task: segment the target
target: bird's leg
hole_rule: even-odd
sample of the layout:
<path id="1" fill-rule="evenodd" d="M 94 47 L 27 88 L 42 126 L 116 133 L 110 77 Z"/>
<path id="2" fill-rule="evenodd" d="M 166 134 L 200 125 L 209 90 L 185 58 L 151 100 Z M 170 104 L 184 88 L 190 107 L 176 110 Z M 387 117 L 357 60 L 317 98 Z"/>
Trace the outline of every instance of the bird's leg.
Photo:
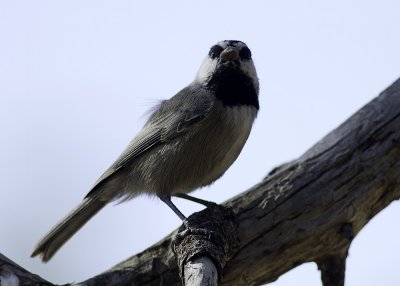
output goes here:
<path id="1" fill-rule="evenodd" d="M 175 194 L 174 196 L 184 199 L 188 200 L 204 205 L 204 206 L 209 207 L 215 205 L 215 203 L 210 201 L 205 200 L 194 197 L 183 193 L 178 193 L 180 194 Z"/>
<path id="2" fill-rule="evenodd" d="M 192 226 L 190 222 L 176 206 L 172 203 L 170 196 L 163 198 L 159 198 L 169 206 L 182 221 L 185 229 L 176 234 L 172 241 L 172 249 L 176 254 L 176 247 L 186 236 L 191 235 L 200 235 L 208 237 L 209 240 L 214 233 L 215 232 L 196 226 Z M 183 193 L 182 197 L 180 193 L 178 197 L 186 198 L 206 205 L 206 206 L 215 205 L 214 203 L 195 198 L 184 194 Z"/>
<path id="3" fill-rule="evenodd" d="M 168 197 L 164 198 L 160 198 L 163 202 L 169 206 L 174 212 L 183 222 L 186 226 L 187 219 L 185 215 L 172 203 L 171 198 L 169 195 Z"/>
<path id="4" fill-rule="evenodd" d="M 172 203 L 171 198 L 169 195 L 168 197 L 162 198 L 160 197 L 161 200 L 169 206 L 182 221 L 184 225 L 186 228 L 186 230 L 182 232 L 185 236 L 187 231 L 188 232 L 194 234 L 199 234 L 206 235 L 204 234 L 210 235 L 209 231 L 201 228 L 193 227 L 190 225 L 189 221 L 185 215 Z M 199 199 L 183 194 L 183 197 L 192 200 L 192 199 L 197 200 L 208 203 L 208 206 L 217 204 Z"/>

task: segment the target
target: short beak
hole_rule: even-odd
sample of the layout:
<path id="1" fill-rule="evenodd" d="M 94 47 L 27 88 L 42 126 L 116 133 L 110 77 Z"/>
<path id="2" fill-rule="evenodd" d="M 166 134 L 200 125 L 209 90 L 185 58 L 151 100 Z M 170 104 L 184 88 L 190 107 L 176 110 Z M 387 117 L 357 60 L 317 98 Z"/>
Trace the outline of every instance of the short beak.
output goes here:
<path id="1" fill-rule="evenodd" d="M 239 53 L 237 49 L 233 47 L 229 47 L 222 51 L 222 52 L 219 57 L 220 57 L 220 59 L 227 61 L 235 61 L 239 59 Z"/>

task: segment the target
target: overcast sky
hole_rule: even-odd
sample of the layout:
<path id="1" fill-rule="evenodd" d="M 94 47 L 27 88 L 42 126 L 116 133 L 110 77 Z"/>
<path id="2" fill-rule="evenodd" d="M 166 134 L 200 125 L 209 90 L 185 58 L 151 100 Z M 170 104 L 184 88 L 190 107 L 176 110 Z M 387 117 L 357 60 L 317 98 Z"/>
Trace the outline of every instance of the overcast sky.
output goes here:
<path id="1" fill-rule="evenodd" d="M 158 199 L 141 198 L 119 205 L 109 205 L 82 229 L 46 264 L 29 257 L 33 247 L 40 238 L 81 200 L 104 170 L 112 163 L 146 121 L 146 112 L 159 100 L 169 98 L 191 81 L 210 47 L 219 40 L 232 39 L 245 41 L 252 51 L 261 84 L 260 101 L 261 109 L 249 139 L 239 158 L 221 179 L 210 187 L 194 192 L 196 196 L 217 202 L 223 202 L 257 183 L 275 166 L 298 157 L 317 141 L 367 103 L 400 76 L 400 1 L 214 1 L 8 1 L 0 0 L 0 177 L 1 183 L 0 252 L 29 270 L 53 282 L 62 283 L 84 280 L 109 268 L 129 256 L 145 249 L 181 225 L 178 217 Z M 398 267 L 400 263 L 400 205 L 395 202 L 370 222 L 355 239 L 350 249 L 346 285 L 395 285 L 398 281 Z M 269 285 L 321 285 L 317 268 L 312 262 L 296 268 Z M 200 205 L 175 199 L 176 204 L 187 215 L 202 209 Z"/>

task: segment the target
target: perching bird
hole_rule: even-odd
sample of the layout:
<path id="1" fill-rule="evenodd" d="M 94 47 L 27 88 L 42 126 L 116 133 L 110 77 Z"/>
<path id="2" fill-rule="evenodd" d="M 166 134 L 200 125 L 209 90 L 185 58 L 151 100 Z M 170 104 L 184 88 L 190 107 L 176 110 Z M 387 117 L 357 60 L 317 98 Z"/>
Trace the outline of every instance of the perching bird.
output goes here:
<path id="1" fill-rule="evenodd" d="M 156 108 L 143 128 L 113 165 L 101 176 L 79 206 L 51 230 L 38 244 L 32 253 L 32 257 L 39 255 L 43 261 L 47 262 L 66 241 L 73 235 L 94 215 L 110 202 L 118 199 L 127 200 L 144 193 L 158 196 L 163 201 L 183 220 L 187 218 L 171 203 L 171 196 L 180 196 L 199 188 L 210 184 L 222 176 L 239 155 L 248 137 L 259 108 L 258 94 L 259 84 L 250 49 L 241 41 L 226 40 L 219 42 L 210 49 L 193 82 L 169 99 L 161 102 Z"/>

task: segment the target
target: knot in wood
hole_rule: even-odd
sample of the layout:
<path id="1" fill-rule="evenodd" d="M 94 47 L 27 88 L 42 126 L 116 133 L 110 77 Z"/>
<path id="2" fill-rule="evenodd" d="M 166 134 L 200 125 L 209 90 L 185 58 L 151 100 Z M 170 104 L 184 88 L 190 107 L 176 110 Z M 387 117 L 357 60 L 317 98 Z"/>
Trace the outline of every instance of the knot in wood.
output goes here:
<path id="1" fill-rule="evenodd" d="M 178 261 L 180 276 L 183 279 L 184 268 L 185 264 L 195 258 L 202 256 L 209 257 L 214 263 L 218 271 L 218 277 L 221 278 L 223 268 L 233 253 L 238 244 L 237 233 L 237 225 L 234 214 L 230 208 L 225 207 L 215 204 L 200 212 L 195 213 L 189 217 L 186 223 L 179 228 L 179 232 L 175 237 L 172 243 L 173 248 Z"/>

